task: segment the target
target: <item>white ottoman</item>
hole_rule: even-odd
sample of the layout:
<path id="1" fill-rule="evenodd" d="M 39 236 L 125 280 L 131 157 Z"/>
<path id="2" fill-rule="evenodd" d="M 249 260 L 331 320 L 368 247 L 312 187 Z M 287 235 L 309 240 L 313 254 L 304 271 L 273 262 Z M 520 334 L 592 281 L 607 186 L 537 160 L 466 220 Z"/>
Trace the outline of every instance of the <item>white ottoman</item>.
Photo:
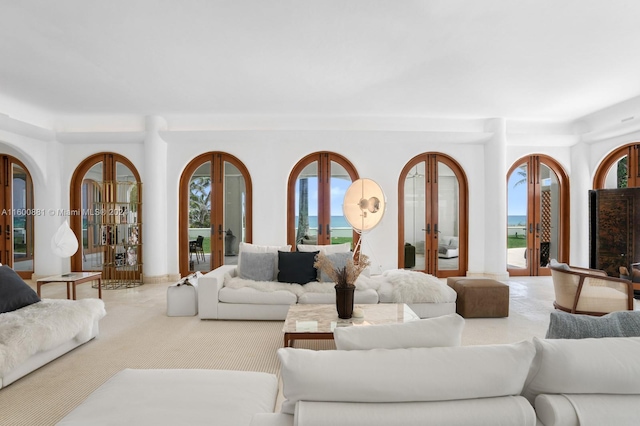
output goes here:
<path id="1" fill-rule="evenodd" d="M 186 280 L 179 281 L 179 283 L 169 286 L 167 290 L 167 316 L 195 316 L 198 312 L 197 289 L 197 281 L 193 280 L 188 281 L 192 284 L 186 284 Z"/>
<path id="2" fill-rule="evenodd" d="M 173 426 L 178 425 L 201 426 L 248 426 L 255 413 L 273 413 L 278 393 L 278 378 L 272 374 L 257 372 L 190 369 L 152 369 L 148 370 L 126 369 L 115 375 L 97 389 L 83 402 L 57 424 L 67 426 L 120 426 L 125 425 L 148 426 Z"/>

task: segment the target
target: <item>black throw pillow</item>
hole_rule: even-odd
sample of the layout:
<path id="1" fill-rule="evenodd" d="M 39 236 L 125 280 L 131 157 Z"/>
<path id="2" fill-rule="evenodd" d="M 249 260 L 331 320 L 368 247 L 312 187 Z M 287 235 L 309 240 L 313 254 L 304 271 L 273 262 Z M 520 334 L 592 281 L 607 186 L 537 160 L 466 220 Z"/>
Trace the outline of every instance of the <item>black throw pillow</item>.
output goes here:
<path id="1" fill-rule="evenodd" d="M 279 269 L 278 276 L 278 281 L 288 283 L 306 284 L 313 281 L 317 281 L 317 271 L 314 265 L 316 255 L 320 252 L 286 252 L 278 251 L 278 265 Z"/>
<path id="2" fill-rule="evenodd" d="M 35 291 L 19 277 L 15 271 L 6 265 L 0 266 L 0 313 L 10 312 L 40 301 L 40 299 Z"/>

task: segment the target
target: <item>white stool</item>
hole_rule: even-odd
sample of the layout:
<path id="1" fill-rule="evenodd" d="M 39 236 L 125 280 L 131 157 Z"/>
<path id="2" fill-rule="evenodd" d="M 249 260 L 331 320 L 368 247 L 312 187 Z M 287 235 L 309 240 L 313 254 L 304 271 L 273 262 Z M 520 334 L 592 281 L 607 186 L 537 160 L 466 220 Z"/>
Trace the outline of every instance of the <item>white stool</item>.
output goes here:
<path id="1" fill-rule="evenodd" d="M 198 311 L 197 290 L 197 280 L 188 280 L 190 284 L 186 284 L 187 280 L 185 279 L 176 284 L 169 286 L 167 290 L 167 316 L 192 316 L 197 315 Z"/>

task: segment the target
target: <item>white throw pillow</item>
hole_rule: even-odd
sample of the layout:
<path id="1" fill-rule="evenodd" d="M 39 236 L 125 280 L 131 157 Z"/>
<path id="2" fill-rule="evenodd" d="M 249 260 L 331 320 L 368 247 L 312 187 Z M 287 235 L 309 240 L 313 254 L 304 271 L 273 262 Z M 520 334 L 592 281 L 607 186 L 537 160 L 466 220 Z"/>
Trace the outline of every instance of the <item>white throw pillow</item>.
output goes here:
<path id="1" fill-rule="evenodd" d="M 297 247 L 298 251 L 303 252 L 311 252 L 318 251 L 326 255 L 338 253 L 343 253 L 351 251 L 351 243 L 344 243 L 342 244 L 320 245 L 312 245 L 298 244 Z"/>
<path id="2" fill-rule="evenodd" d="M 277 256 L 278 251 L 291 251 L 291 245 L 279 246 L 275 246 L 257 245 L 249 243 L 241 242 L 239 244 L 239 252 L 237 269 L 238 271 L 238 275 L 241 276 L 242 271 L 241 267 L 242 261 L 242 252 L 259 253 L 275 253 Z M 276 255 L 274 262 L 274 274 L 271 280 L 277 280 L 276 274 L 278 269 L 277 266 L 277 257 Z"/>
<path id="3" fill-rule="evenodd" d="M 528 340 L 519 343 L 502 345 L 396 349 L 377 349 L 362 351 L 319 351 L 289 348 L 281 348 L 277 351 L 281 364 L 281 375 L 285 400 L 282 405 L 282 412 L 293 414 L 297 401 L 375 402 L 401 402 L 442 401 L 516 395 L 522 391 L 535 351 L 534 344 Z"/>
<path id="4" fill-rule="evenodd" d="M 533 341 L 536 348 L 536 356 L 532 364 L 530 374 L 522 394 L 532 403 L 538 394 L 640 394 L 640 363 L 638 359 L 640 352 L 640 337 L 569 339 L 541 339 L 534 337 Z"/>
<path id="5" fill-rule="evenodd" d="M 436 347 L 443 347 L 460 346 L 465 321 L 459 314 L 454 313 L 443 316 L 417 320 L 399 324 L 389 324 L 358 327 L 343 327 L 334 329 L 334 340 L 338 350 L 363 350 L 380 348 L 393 349 L 399 348 Z"/>

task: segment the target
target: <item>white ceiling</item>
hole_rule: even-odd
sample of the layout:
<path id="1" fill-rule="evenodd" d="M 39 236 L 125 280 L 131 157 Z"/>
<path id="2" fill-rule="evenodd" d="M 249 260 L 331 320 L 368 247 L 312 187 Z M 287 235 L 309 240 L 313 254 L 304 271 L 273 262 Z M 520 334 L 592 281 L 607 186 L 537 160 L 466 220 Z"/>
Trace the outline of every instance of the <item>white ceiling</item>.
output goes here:
<path id="1" fill-rule="evenodd" d="M 60 115 L 87 114 L 269 114 L 478 118 L 495 117 L 566 122 L 640 95 L 640 0 L 441 0 L 437 1 L 365 0 L 117 0 L 99 1 L 73 0 L 0 0 L 0 95 Z"/>

